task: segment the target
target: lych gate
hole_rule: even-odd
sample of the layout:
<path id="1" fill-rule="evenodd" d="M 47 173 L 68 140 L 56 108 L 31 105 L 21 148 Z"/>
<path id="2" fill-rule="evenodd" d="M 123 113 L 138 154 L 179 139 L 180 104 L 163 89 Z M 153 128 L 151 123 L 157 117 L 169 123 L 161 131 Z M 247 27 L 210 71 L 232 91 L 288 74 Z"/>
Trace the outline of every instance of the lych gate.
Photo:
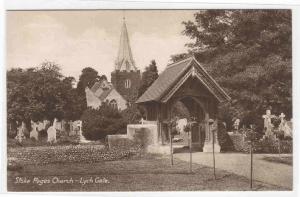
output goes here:
<path id="1" fill-rule="evenodd" d="M 212 145 L 211 141 L 212 137 L 207 120 L 211 119 L 216 120 L 218 104 L 222 102 L 228 102 L 230 98 L 200 64 L 194 57 L 190 57 L 181 61 L 168 65 L 166 69 L 161 73 L 159 77 L 136 102 L 141 105 L 146 109 L 146 119 L 150 121 L 156 121 L 158 126 L 158 141 L 162 144 L 164 144 L 168 138 L 167 132 L 167 128 L 164 122 L 170 119 L 175 114 L 172 114 L 175 104 L 179 102 L 185 106 L 189 113 L 189 116 L 196 118 L 197 123 L 192 130 L 192 142 L 194 147 L 200 147 L 205 152 L 210 152 Z"/>

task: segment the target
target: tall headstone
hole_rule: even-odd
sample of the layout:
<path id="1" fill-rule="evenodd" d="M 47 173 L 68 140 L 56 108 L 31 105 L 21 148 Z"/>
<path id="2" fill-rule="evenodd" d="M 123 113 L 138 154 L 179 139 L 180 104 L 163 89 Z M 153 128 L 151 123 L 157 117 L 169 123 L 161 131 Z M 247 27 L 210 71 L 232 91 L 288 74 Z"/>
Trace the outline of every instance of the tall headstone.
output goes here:
<path id="1" fill-rule="evenodd" d="M 271 121 L 271 119 L 275 117 L 275 116 L 271 114 L 271 110 L 266 110 L 266 114 L 261 117 L 265 120 L 264 121 L 265 135 L 266 137 L 273 136 L 273 134 L 274 134 L 272 130 L 274 126 L 273 125 Z"/>
<path id="2" fill-rule="evenodd" d="M 74 136 L 75 134 L 74 126 L 73 125 L 73 121 L 70 121 L 68 122 L 69 126 L 69 136 Z"/>
<path id="3" fill-rule="evenodd" d="M 281 113 L 279 117 L 281 120 L 279 127 L 279 130 L 283 131 L 284 135 L 284 138 L 288 138 L 286 137 L 292 138 L 292 126 L 289 125 L 291 125 L 291 121 L 286 121 L 285 118 L 285 114 L 283 113 Z"/>
<path id="4" fill-rule="evenodd" d="M 24 139 L 26 139 L 25 134 L 24 135 L 26 128 L 26 126 L 24 122 L 23 121 L 21 125 L 18 129 L 17 134 L 15 138 L 20 144 Z"/>
<path id="5" fill-rule="evenodd" d="M 79 139 L 80 143 L 87 143 L 91 141 L 87 140 L 86 139 L 82 134 L 82 121 L 80 120 L 77 121 L 77 125 L 79 132 L 78 130 L 79 134 Z"/>
<path id="6" fill-rule="evenodd" d="M 240 119 L 236 119 L 233 126 L 234 126 L 234 131 L 237 132 L 238 132 L 240 123 Z"/>
<path id="7" fill-rule="evenodd" d="M 35 122 L 31 121 L 32 132 L 31 130 L 30 134 L 30 138 L 32 138 L 36 140 L 38 140 L 38 131 L 37 130 L 38 126 Z"/>
<path id="8" fill-rule="evenodd" d="M 214 148 L 215 152 L 220 152 L 220 148 L 221 149 L 219 144 L 217 135 L 218 127 L 218 120 L 206 119 L 207 121 L 205 131 L 205 140 L 203 150 L 203 152 L 212 152 L 213 150 L 213 140 L 214 142 Z M 209 124 L 209 122 L 214 122 L 211 124 Z"/>
<path id="9" fill-rule="evenodd" d="M 52 143 L 56 143 L 56 125 L 57 119 L 55 118 L 53 122 L 53 125 L 48 128 L 47 133 L 48 137 L 47 142 Z"/>

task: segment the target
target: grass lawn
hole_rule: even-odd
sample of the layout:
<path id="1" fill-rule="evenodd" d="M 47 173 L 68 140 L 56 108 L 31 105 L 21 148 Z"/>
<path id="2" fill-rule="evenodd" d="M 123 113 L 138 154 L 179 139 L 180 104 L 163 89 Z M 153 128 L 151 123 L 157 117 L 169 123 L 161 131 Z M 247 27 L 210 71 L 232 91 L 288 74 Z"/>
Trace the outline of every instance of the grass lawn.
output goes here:
<path id="1" fill-rule="evenodd" d="M 291 156 L 280 156 L 282 157 L 274 156 L 267 156 L 263 158 L 265 160 L 270 162 L 281 163 L 286 164 L 292 166 L 293 164 L 293 157 Z"/>
<path id="2" fill-rule="evenodd" d="M 94 163 L 55 163 L 43 165 L 24 165 L 22 171 L 8 171 L 8 191 L 200 191 L 204 190 L 217 191 L 232 191 L 249 190 L 249 179 L 224 171 L 217 170 L 217 180 L 213 180 L 213 172 L 212 168 L 203 166 L 197 164 L 193 164 L 193 174 L 188 174 L 188 163 L 178 160 L 174 160 L 174 166 L 171 166 L 168 157 L 155 155 L 147 155 L 140 158 L 133 158 L 125 160 L 110 161 L 106 161 Z M 283 190 L 286 189 L 258 182 L 254 182 L 254 190 Z M 25 178 L 30 181 L 26 182 Z M 15 182 L 19 179 L 19 183 Z M 57 183 L 59 179 L 61 182 Z"/>

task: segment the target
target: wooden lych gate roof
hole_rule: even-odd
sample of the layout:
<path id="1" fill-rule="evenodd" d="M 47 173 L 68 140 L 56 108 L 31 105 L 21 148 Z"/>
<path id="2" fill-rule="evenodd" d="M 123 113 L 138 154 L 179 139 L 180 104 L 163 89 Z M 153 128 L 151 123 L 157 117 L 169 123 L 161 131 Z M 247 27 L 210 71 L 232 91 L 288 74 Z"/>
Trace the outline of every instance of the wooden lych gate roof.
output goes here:
<path id="1" fill-rule="evenodd" d="M 194 56 L 182 60 L 174 63 L 167 66 L 166 68 L 153 83 L 145 92 L 135 103 L 143 103 L 153 101 L 166 103 L 172 96 L 187 79 L 192 76 L 197 78 L 210 92 L 219 102 L 227 102 L 231 99 L 226 93 L 220 86 L 207 72 L 200 63 L 196 60 Z"/>

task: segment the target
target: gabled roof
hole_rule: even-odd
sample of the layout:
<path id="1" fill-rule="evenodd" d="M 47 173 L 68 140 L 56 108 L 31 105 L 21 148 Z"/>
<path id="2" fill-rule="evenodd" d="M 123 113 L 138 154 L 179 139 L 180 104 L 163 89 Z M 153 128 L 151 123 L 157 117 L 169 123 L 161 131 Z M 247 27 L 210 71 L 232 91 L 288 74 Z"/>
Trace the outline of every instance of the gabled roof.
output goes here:
<path id="1" fill-rule="evenodd" d="M 93 86 L 92 86 L 90 90 L 94 93 L 101 87 L 101 83 L 99 82 L 95 82 Z"/>
<path id="2" fill-rule="evenodd" d="M 97 97 L 102 101 L 104 101 L 106 98 L 110 93 L 113 89 L 114 88 L 112 88 L 104 90 L 100 96 Z"/>
<path id="3" fill-rule="evenodd" d="M 188 79 L 190 75 L 195 75 L 201 82 L 216 98 L 220 102 L 225 102 L 230 100 L 230 98 L 225 92 L 217 83 L 206 71 L 194 57 L 190 57 L 175 63 L 168 65 L 164 71 L 160 74 L 158 78 L 135 103 L 141 103 L 153 101 L 160 102 L 166 102 L 175 92 L 178 88 L 177 87 L 181 86 L 184 81 Z"/>

